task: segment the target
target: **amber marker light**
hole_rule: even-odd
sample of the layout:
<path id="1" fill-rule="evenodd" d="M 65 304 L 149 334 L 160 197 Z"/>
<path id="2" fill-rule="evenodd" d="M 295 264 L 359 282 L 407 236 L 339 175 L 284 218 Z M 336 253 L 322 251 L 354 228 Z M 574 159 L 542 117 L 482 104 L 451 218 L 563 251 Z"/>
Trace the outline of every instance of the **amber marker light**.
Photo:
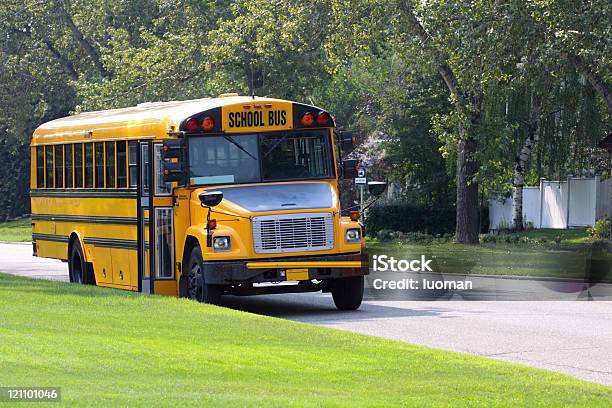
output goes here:
<path id="1" fill-rule="evenodd" d="M 214 127 L 214 121 L 212 117 L 207 116 L 207 117 L 204 118 L 202 122 L 202 129 L 206 131 L 209 131 L 213 129 Z"/>
<path id="2" fill-rule="evenodd" d="M 306 127 L 310 126 L 314 123 L 315 119 L 313 114 L 311 112 L 307 112 L 303 114 L 301 118 L 301 124 Z"/>

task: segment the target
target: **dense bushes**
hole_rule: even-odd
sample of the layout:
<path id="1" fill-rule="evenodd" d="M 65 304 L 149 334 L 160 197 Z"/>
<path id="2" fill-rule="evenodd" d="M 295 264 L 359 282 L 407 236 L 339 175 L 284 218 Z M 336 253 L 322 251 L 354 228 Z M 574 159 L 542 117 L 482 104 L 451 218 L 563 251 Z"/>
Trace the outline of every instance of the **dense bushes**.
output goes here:
<path id="1" fill-rule="evenodd" d="M 454 235 L 449 233 L 445 234 L 436 234 L 435 236 L 430 234 L 419 232 L 412 232 L 404 233 L 399 231 L 395 231 L 384 229 L 377 232 L 376 237 L 381 241 L 394 241 L 396 240 L 420 244 L 445 243 L 454 241 Z"/>
<path id="2" fill-rule="evenodd" d="M 455 209 L 451 207 L 449 208 L 429 208 L 416 206 L 402 203 L 396 204 L 385 204 L 374 206 L 368 210 L 366 221 L 366 230 L 370 235 L 375 236 L 380 230 L 400 231 L 405 233 L 410 232 L 420 232 L 432 234 L 440 234 L 453 233 L 455 229 Z"/>

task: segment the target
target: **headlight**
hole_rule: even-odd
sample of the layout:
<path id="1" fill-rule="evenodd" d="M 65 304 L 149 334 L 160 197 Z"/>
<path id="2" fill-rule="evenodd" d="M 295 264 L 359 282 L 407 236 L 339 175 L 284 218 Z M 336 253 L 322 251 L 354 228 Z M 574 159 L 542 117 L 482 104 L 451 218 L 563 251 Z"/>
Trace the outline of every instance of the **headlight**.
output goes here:
<path id="1" fill-rule="evenodd" d="M 346 242 L 349 243 L 359 243 L 361 240 L 361 233 L 360 229 L 348 229 L 346 233 Z"/>
<path id="2" fill-rule="evenodd" d="M 230 237 L 225 236 L 222 236 L 218 237 L 214 237 L 213 240 L 213 249 L 216 251 L 228 251 L 232 248 L 231 247 Z"/>

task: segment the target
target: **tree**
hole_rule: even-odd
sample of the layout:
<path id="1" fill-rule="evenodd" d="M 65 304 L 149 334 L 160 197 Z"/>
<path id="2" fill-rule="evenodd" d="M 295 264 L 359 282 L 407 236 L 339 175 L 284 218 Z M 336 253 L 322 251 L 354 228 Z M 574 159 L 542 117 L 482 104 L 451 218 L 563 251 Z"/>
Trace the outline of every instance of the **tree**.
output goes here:
<path id="1" fill-rule="evenodd" d="M 611 51 L 612 25 L 609 20 L 612 13 L 612 2 L 605 0 L 533 0 L 534 6 L 533 18 L 546 30 L 546 42 L 547 50 L 550 56 L 562 59 L 573 66 L 589 83 L 602 98 L 607 106 L 608 113 L 612 113 L 612 62 Z"/>

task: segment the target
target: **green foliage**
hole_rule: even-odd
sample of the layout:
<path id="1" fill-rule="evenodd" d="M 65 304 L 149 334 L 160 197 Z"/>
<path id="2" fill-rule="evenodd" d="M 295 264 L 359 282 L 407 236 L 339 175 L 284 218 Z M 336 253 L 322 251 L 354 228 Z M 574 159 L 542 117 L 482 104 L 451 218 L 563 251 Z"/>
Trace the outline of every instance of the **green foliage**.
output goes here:
<path id="1" fill-rule="evenodd" d="M 420 232 L 413 232 L 403 233 L 399 232 L 397 234 L 400 241 L 400 246 L 407 244 L 422 244 L 420 245 L 442 244 L 446 243 L 453 242 L 454 238 L 454 235 L 449 233 L 443 234 L 438 234 L 434 235 Z"/>
<path id="2" fill-rule="evenodd" d="M 610 218 L 599 219 L 592 227 L 587 227 L 587 232 L 590 237 L 597 239 L 609 239 L 610 235 L 611 227 L 611 222 Z"/>
<path id="3" fill-rule="evenodd" d="M 481 197 L 509 191 L 516 155 L 525 138 L 534 97 L 542 98 L 539 139 L 526 170 L 526 182 L 536 184 L 540 177 L 563 178 L 568 174 L 609 174 L 607 153 L 595 148 L 596 142 L 612 130 L 609 111 L 584 70 L 578 69 L 577 58 L 609 88 L 612 78 L 612 64 L 609 50 L 611 2 L 603 0 L 585 2 L 548 0 L 492 2 L 426 1 L 285 0 L 193 1 L 50 0 L 46 2 L 6 0 L 0 4 L 0 148 L 5 164 L 0 171 L 0 219 L 28 212 L 29 136 L 40 123 L 75 112 L 122 107 L 148 101 L 209 97 L 225 92 L 255 93 L 317 104 L 334 113 L 340 126 L 353 129 L 363 138 L 374 134 L 380 141 L 376 154 L 382 157 L 376 175 L 404 186 L 404 199 L 421 206 L 453 206 L 458 143 L 462 131 L 478 143 L 473 158 L 481 165 L 473 181 L 479 182 Z M 440 75 L 441 66 L 451 69 L 456 80 L 454 91 Z M 427 34 L 424 40 L 412 22 L 418 21 Z M 251 79 L 262 85 L 253 91 Z"/>
<path id="4" fill-rule="evenodd" d="M 492 234 L 483 234 L 480 239 L 482 243 L 493 243 L 493 244 L 497 242 L 497 238 L 496 235 Z"/>
<path id="5" fill-rule="evenodd" d="M 507 245 L 507 244 L 527 246 L 539 246 L 553 243 L 557 246 L 562 245 L 565 247 L 583 247 L 591 242 L 590 233 L 589 235 L 590 228 L 577 228 L 561 231 L 557 229 L 526 229 L 520 232 L 514 232 L 508 228 L 496 234 L 489 233 L 481 236 L 482 243 L 496 244 L 494 243 Z"/>

